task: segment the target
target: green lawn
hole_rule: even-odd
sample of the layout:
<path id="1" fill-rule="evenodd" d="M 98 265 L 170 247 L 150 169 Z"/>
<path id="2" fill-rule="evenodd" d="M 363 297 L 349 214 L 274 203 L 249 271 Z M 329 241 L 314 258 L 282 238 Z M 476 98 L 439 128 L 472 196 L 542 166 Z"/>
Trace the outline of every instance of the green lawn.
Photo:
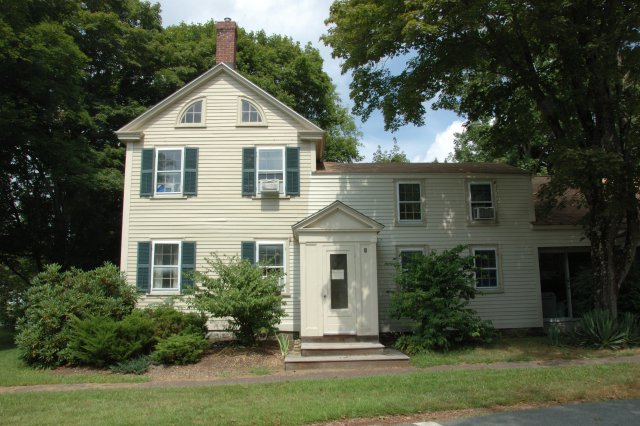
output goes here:
<path id="1" fill-rule="evenodd" d="M 59 371 L 39 370 L 28 367 L 21 362 L 18 357 L 18 350 L 14 347 L 13 340 L 13 334 L 5 329 L 0 328 L 0 387 L 5 386 L 31 385 L 38 384 L 48 384 L 97 383 L 134 382 L 143 382 L 148 381 L 148 377 L 114 374 L 109 372 L 97 373 L 81 373 L 65 374 Z"/>
<path id="2" fill-rule="evenodd" d="M 0 417 L 3 423 L 24 425 L 75 424 L 109 425 L 118 424 L 214 424 L 218 425 L 271 424 L 294 425 L 347 418 L 424 413 L 467 408 L 483 408 L 528 403 L 560 402 L 640 397 L 640 364 L 624 364 L 535 369 L 491 370 L 443 372 L 424 372 L 396 376 L 302 381 L 267 384 L 200 387 L 69 391 L 16 394 L 0 394 Z"/>
<path id="3" fill-rule="evenodd" d="M 628 349 L 615 351 L 581 348 L 570 346 L 554 346 L 550 345 L 547 337 L 542 336 L 538 337 L 520 337 L 500 338 L 493 344 L 480 347 L 472 347 L 453 350 L 447 353 L 433 352 L 412 356 L 411 362 L 415 366 L 420 368 L 441 365 L 488 363 L 523 361 L 546 361 L 562 359 L 577 359 L 611 357 L 616 357 L 640 354 L 640 348 Z"/>

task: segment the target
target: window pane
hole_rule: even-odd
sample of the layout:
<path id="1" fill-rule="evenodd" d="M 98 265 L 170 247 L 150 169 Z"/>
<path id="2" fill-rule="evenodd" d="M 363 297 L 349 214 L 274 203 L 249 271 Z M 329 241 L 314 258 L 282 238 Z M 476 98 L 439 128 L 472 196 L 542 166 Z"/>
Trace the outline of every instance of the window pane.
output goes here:
<path id="1" fill-rule="evenodd" d="M 475 250 L 476 260 L 476 266 L 482 268 L 496 268 L 496 254 L 494 250 Z"/>
<path id="2" fill-rule="evenodd" d="M 259 170 L 269 170 L 271 171 L 276 170 L 282 170 L 283 166 L 283 150 L 279 149 L 264 149 L 259 151 Z"/>
<path id="3" fill-rule="evenodd" d="M 331 297 L 331 309 L 346 309 L 349 307 L 348 292 L 347 254 L 330 254 Z"/>
<path id="4" fill-rule="evenodd" d="M 183 114 L 180 120 L 180 123 L 192 124 L 195 123 L 201 123 L 202 115 L 202 101 L 197 101 L 188 107 Z"/>
<path id="5" fill-rule="evenodd" d="M 473 202 L 492 202 L 491 193 L 491 184 L 470 184 L 471 200 Z"/>
<path id="6" fill-rule="evenodd" d="M 181 172 L 158 172 L 157 177 L 156 188 L 156 192 L 161 193 L 181 193 Z"/>
<path id="7" fill-rule="evenodd" d="M 181 162 L 182 150 L 158 150 L 158 171 L 181 171 Z"/>
<path id="8" fill-rule="evenodd" d="M 420 250 L 404 250 L 400 252 L 400 262 L 403 269 L 408 268 L 408 267 L 411 263 L 412 262 L 420 258 L 423 254 L 424 253 Z"/>
<path id="9" fill-rule="evenodd" d="M 153 277 L 153 288 L 160 289 L 178 289 L 178 267 L 155 267 Z"/>
<path id="10" fill-rule="evenodd" d="M 399 201 L 420 201 L 420 184 L 399 184 Z"/>
<path id="11" fill-rule="evenodd" d="M 155 244 L 154 265 L 163 266 L 178 266 L 179 262 L 179 244 Z"/>
<path id="12" fill-rule="evenodd" d="M 476 273 L 476 286 L 480 288 L 483 287 L 498 287 L 497 262 L 496 250 L 475 250 L 475 265 L 478 270 Z"/>
<path id="13" fill-rule="evenodd" d="M 249 102 L 245 100 L 242 100 L 242 122 L 249 122 L 256 123 L 263 122 L 259 112 L 256 107 L 255 107 Z"/>
<path id="14" fill-rule="evenodd" d="M 283 266 L 284 262 L 284 249 L 282 244 L 260 244 L 258 247 L 258 262 L 263 265 L 279 266 Z"/>
<path id="15" fill-rule="evenodd" d="M 399 205 L 400 213 L 400 220 L 421 220 L 420 203 L 402 203 Z"/>

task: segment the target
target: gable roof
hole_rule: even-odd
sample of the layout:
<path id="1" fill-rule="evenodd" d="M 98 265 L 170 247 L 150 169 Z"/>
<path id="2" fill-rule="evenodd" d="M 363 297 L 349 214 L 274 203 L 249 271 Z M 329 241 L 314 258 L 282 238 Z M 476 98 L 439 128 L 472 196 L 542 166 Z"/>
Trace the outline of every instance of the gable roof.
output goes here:
<path id="1" fill-rule="evenodd" d="M 557 200 L 560 205 L 555 205 L 549 208 L 538 196 L 543 186 L 550 182 L 550 177 L 546 176 L 535 176 L 532 180 L 533 200 L 535 208 L 535 220 L 532 225 L 568 225 L 575 226 L 579 225 L 584 217 L 588 213 L 588 208 L 580 206 L 580 194 L 578 190 L 574 189 L 569 189 L 561 196 Z"/>
<path id="2" fill-rule="evenodd" d="M 352 173 L 367 173 L 371 174 L 384 173 L 475 173 L 498 174 L 521 174 L 528 175 L 530 173 L 506 164 L 494 163 L 341 163 L 325 162 L 318 165 L 316 173 L 327 174 Z"/>
<path id="3" fill-rule="evenodd" d="M 230 77 L 240 84 L 255 90 L 277 109 L 281 111 L 299 123 L 304 130 L 302 132 L 302 139 L 319 140 L 324 140 L 324 131 L 319 127 L 244 77 L 224 63 L 220 63 L 187 84 L 143 113 L 139 116 L 115 132 L 119 139 L 125 142 L 140 140 L 142 129 L 146 124 L 175 103 L 218 76 L 222 74 Z"/>
<path id="4" fill-rule="evenodd" d="M 332 231 L 349 231 L 380 232 L 385 226 L 340 201 L 334 201 L 334 202 L 313 214 L 293 225 L 292 229 L 296 238 L 301 231 L 317 231 L 321 232 Z"/>

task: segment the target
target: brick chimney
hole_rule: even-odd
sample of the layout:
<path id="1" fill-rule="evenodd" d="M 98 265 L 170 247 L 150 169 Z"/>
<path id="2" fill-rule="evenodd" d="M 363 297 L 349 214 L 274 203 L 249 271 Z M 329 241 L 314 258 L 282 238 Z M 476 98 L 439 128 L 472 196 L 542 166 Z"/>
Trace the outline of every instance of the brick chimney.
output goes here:
<path id="1" fill-rule="evenodd" d="M 216 64 L 224 63 L 233 69 L 236 69 L 237 26 L 236 22 L 231 20 L 230 18 L 225 18 L 224 21 L 220 21 L 216 22 L 216 35 L 217 39 L 216 44 Z"/>

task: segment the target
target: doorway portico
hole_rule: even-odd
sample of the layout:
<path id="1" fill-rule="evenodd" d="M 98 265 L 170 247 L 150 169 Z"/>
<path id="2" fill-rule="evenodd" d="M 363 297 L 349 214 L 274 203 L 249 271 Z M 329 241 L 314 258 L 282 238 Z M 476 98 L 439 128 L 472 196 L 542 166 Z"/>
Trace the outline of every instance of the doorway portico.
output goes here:
<path id="1" fill-rule="evenodd" d="M 338 200 L 328 206 L 294 225 L 293 232 L 300 245 L 301 285 L 300 289 L 301 311 L 301 337 L 316 340 L 324 337 L 347 336 L 355 338 L 377 338 L 379 332 L 378 317 L 377 270 L 376 252 L 377 236 L 384 226 Z"/>

